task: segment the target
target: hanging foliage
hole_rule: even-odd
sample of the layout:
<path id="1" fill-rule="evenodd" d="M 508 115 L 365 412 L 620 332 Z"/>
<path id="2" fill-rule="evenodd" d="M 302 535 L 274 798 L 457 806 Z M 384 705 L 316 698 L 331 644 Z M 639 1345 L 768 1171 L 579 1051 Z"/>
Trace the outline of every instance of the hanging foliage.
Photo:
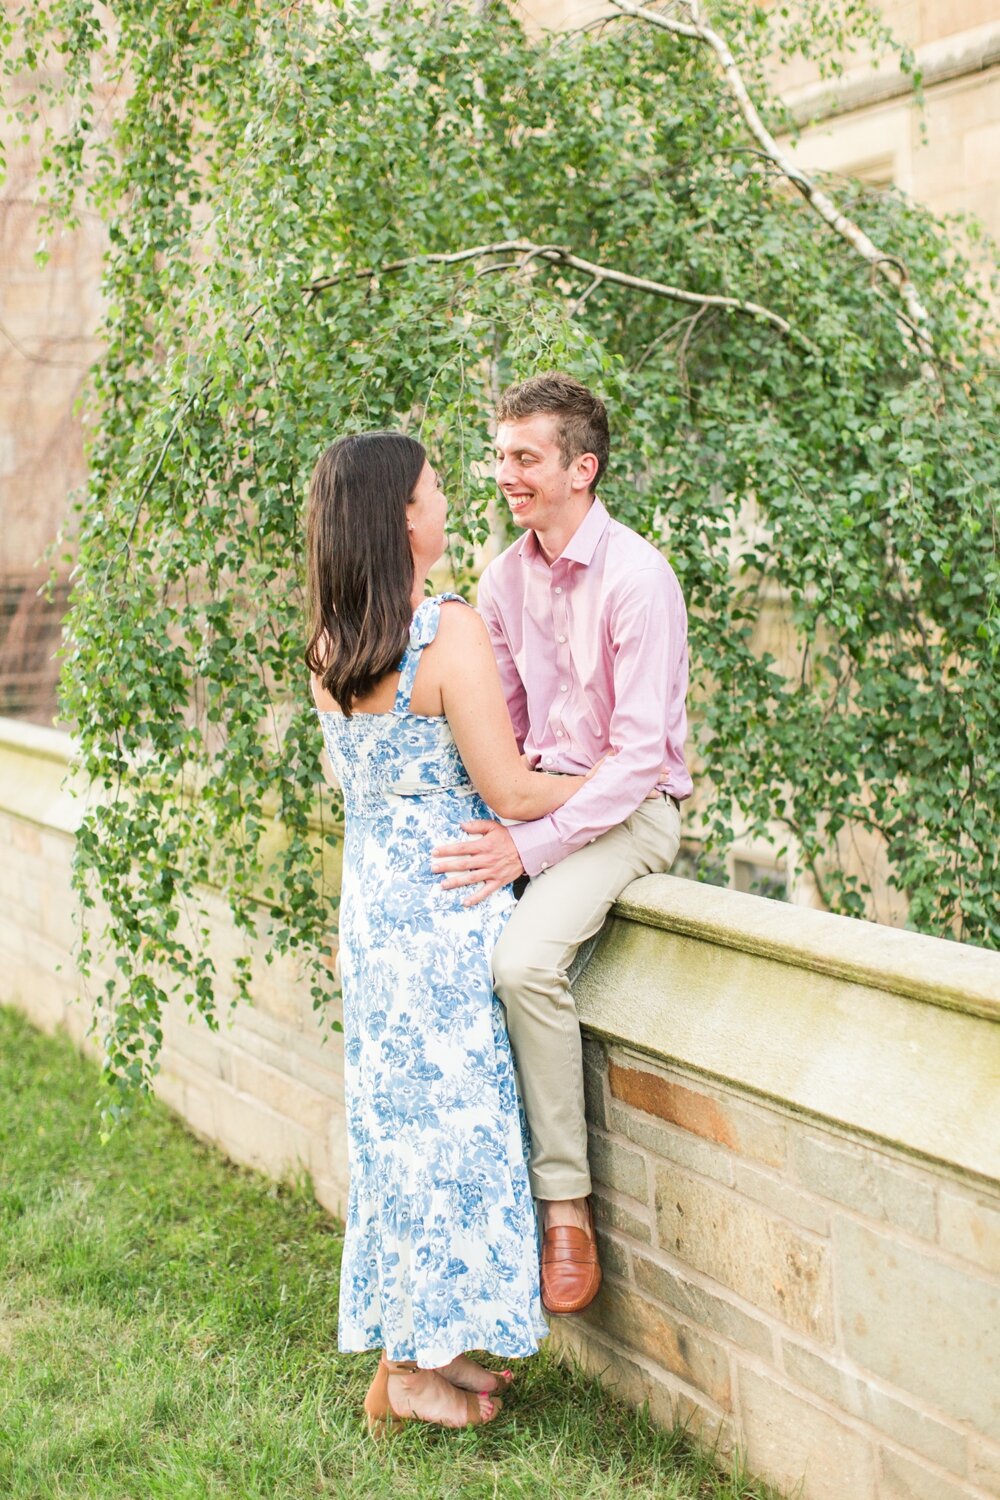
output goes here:
<path id="1" fill-rule="evenodd" d="M 90 487 L 80 506 L 63 696 L 84 771 L 100 791 L 77 838 L 76 881 L 91 920 L 81 960 L 113 951 L 118 975 L 104 995 L 108 1069 L 127 1084 L 147 1081 L 171 985 L 214 1021 L 216 976 L 198 916 L 207 883 L 223 891 L 238 925 L 280 951 L 300 948 L 324 1004 L 335 891 L 316 871 L 319 741 L 303 673 L 302 523 L 307 477 L 320 450 L 346 429 L 404 425 L 429 446 L 450 498 L 455 577 L 469 584 L 471 549 L 489 534 L 489 409 L 500 386 L 544 367 L 564 367 L 607 395 L 615 454 L 602 496 L 617 517 L 666 546 L 690 606 L 695 747 L 709 844 L 779 830 L 834 910 L 863 915 L 871 905 L 850 838 L 875 840 L 917 929 L 997 946 L 998 644 L 995 478 L 998 389 L 985 300 L 950 228 L 897 193 L 801 178 L 774 142 L 789 123 L 765 81 L 768 58 L 806 49 L 829 71 L 850 41 L 885 46 L 881 23 L 853 1 L 759 10 L 729 3 L 651 12 L 621 3 L 621 19 L 575 35 L 529 39 L 503 6 L 314 4 L 251 0 L 145 0 L 145 4 L 55 0 L 8 24 L 7 91 L 25 121 L 61 94 L 71 125 L 51 137 L 46 185 L 53 224 L 88 206 L 106 217 L 104 349 L 89 392 Z"/>

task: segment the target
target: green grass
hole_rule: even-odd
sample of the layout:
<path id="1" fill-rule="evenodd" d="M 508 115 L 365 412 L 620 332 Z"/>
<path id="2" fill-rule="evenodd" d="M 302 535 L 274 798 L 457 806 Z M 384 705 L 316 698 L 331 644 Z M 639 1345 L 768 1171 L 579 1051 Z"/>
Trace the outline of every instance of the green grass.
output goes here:
<path id="1" fill-rule="evenodd" d="M 14 1012 L 0 1008 L 0 1497 L 4 1500 L 312 1500 L 325 1496 L 486 1500 L 496 1497 L 627 1497 L 631 1500 L 767 1500 L 774 1492 L 738 1476 L 723 1477 L 683 1434 L 658 1431 L 645 1416 L 612 1402 L 596 1383 L 542 1355 L 518 1367 L 515 1391 L 496 1426 L 457 1434 L 411 1426 L 387 1443 L 366 1436 L 358 1416 L 376 1357 L 336 1354 L 336 1309 L 342 1233 L 302 1187 L 280 1186 L 234 1167 L 195 1139 L 159 1105 L 143 1106 L 131 1124 L 101 1146 L 95 1114 L 96 1072 L 65 1040 L 42 1037 Z"/>

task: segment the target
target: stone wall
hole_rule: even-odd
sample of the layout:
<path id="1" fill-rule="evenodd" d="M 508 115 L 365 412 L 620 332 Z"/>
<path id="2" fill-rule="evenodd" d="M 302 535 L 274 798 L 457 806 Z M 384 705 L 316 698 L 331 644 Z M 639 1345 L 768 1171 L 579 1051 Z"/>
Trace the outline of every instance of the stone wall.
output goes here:
<path id="1" fill-rule="evenodd" d="M 946 1500 L 1000 1492 L 1000 960 L 996 955 L 659 876 L 631 886 L 576 989 L 586 1027 L 592 1163 L 607 1285 L 585 1318 L 560 1322 L 558 1339 L 632 1402 L 646 1401 L 661 1418 L 689 1417 L 706 1435 L 744 1450 L 750 1467 L 791 1488 L 802 1478 L 805 1500 Z"/>
<path id="2" fill-rule="evenodd" d="M 256 963 L 255 1006 L 235 1003 L 225 977 L 227 959 L 246 950 L 243 938 L 232 929 L 224 903 L 208 894 L 213 954 L 220 968 L 219 1000 L 232 1003 L 228 1022 L 215 1034 L 178 999 L 166 1015 L 157 1092 L 199 1135 L 219 1145 L 233 1160 L 278 1176 L 308 1171 L 318 1199 L 335 1214 L 343 1214 L 346 1202 L 347 1167 L 343 1104 L 343 1057 L 340 1037 L 329 1025 L 341 1015 L 332 973 L 330 1009 L 318 1016 L 293 960 Z M 85 1050 L 96 1053 L 87 994 L 72 966 L 76 907 L 70 883 L 74 831 L 85 803 L 68 785 L 69 736 L 31 724 L 0 718 L 0 1003 L 14 1003 L 48 1032 L 63 1026 Z M 95 970 L 88 991 L 97 994 L 105 976 Z"/>
<path id="3" fill-rule="evenodd" d="M 632 885 L 576 984 L 585 1031 L 595 1197 L 607 1282 L 599 1300 L 583 1318 L 556 1320 L 555 1339 L 628 1401 L 646 1401 L 659 1420 L 686 1419 L 721 1450 L 742 1449 L 749 1467 L 812 1500 L 985 1500 L 1000 1490 L 1000 956 L 664 876 Z M 254 1008 L 240 1007 L 217 1036 L 177 1005 L 168 1019 L 160 1093 L 194 1129 L 238 1160 L 277 1174 L 309 1170 L 322 1203 L 341 1210 L 346 1179 L 339 1038 L 314 1014 L 293 965 L 263 968 Z M 83 1041 L 88 1021 L 69 958 L 74 933 L 68 867 L 80 805 L 64 786 L 69 741 L 55 733 L 0 719 L 0 957 L 6 977 L 2 996 L 49 1030 L 62 1024 Z M 217 902 L 213 942 L 220 956 L 237 942 Z"/>

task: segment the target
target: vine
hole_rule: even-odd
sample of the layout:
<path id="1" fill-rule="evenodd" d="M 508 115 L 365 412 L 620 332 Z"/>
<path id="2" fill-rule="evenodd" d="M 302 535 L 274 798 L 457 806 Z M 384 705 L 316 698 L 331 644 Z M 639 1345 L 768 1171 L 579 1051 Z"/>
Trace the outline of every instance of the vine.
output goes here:
<path id="1" fill-rule="evenodd" d="M 76 881 L 89 918 L 81 965 L 115 956 L 102 1004 L 107 1069 L 124 1089 L 148 1084 L 172 987 L 217 1024 L 218 973 L 206 942 L 206 889 L 220 890 L 249 946 L 235 964 L 236 993 L 252 993 L 251 944 L 301 953 L 316 1005 L 326 1005 L 336 890 L 316 851 L 336 833 L 303 672 L 302 525 L 306 477 L 323 446 L 347 429 L 401 424 L 429 445 L 451 500 L 455 575 L 465 582 L 493 523 L 488 466 L 491 396 L 506 380 L 558 364 L 601 388 L 611 407 L 615 458 L 602 495 L 619 518 L 667 547 L 690 606 L 695 756 L 707 844 L 723 849 L 734 832 L 785 837 L 835 910 L 870 915 L 875 899 L 847 846 L 858 837 L 881 849 L 915 928 L 993 946 L 1000 942 L 995 814 L 1000 786 L 995 445 L 998 388 L 988 302 L 954 230 L 900 195 L 826 181 L 813 186 L 840 216 L 835 227 L 788 185 L 764 144 L 788 122 L 765 82 L 769 55 L 809 46 L 825 65 L 856 38 L 884 47 L 882 22 L 853 1 L 759 11 L 722 3 L 691 14 L 727 51 L 644 18 L 647 9 L 570 37 L 528 38 L 503 7 L 291 5 L 265 0 L 53 1 L 13 17 L 5 63 L 9 95 L 26 129 L 58 95 L 71 126 L 52 135 L 47 186 L 51 223 L 70 222 L 84 201 L 106 217 L 104 353 L 90 383 L 90 487 L 81 504 L 62 698 L 96 797 L 77 838 Z M 731 87 L 733 68 L 753 101 L 755 133 Z M 876 262 L 842 233 L 859 225 Z"/>

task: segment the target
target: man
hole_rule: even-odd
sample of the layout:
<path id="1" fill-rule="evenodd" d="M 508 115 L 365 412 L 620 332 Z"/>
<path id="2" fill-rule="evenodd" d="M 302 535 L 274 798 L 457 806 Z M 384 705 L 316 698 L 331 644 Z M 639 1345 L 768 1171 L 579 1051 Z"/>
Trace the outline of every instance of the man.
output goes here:
<path id="1" fill-rule="evenodd" d="M 687 674 L 686 612 L 675 574 L 660 553 L 632 530 L 611 519 L 596 493 L 610 453 L 604 404 L 577 380 L 551 372 L 505 390 L 497 408 L 496 480 L 524 536 L 487 567 L 479 583 L 479 608 L 490 632 L 516 736 L 532 766 L 554 774 L 584 772 L 601 762 L 591 779 L 560 811 L 535 822 L 511 826 L 479 822 L 462 825 L 476 839 L 435 849 L 434 869 L 447 875 L 444 886 L 478 885 L 468 905 L 525 874 L 532 877 L 493 955 L 495 987 L 506 1009 L 532 1140 L 529 1172 L 542 1217 L 542 1299 L 550 1313 L 578 1312 L 596 1296 L 601 1280 L 591 1215 L 580 1030 L 566 974 L 580 945 L 598 931 L 621 889 L 640 875 L 670 868 L 680 837 L 679 803 L 693 788 L 683 755 Z"/>

